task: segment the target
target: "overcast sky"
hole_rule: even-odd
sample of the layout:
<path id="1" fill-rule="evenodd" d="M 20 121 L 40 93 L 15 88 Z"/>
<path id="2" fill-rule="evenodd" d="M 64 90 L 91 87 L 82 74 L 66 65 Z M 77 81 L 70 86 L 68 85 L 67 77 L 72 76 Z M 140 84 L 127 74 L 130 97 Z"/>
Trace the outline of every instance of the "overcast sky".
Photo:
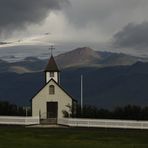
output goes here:
<path id="1" fill-rule="evenodd" d="M 15 40 L 24 38 L 39 37 L 38 40 L 43 40 L 46 42 L 55 42 L 55 44 L 59 44 L 63 43 L 69 47 L 66 48 L 72 48 L 73 46 L 88 45 L 92 46 L 100 50 L 107 48 L 107 50 L 114 50 L 123 51 L 131 53 L 142 53 L 143 55 L 148 53 L 148 0 L 0 0 L 0 35 L 1 39 L 0 41 Z M 49 33 L 46 37 L 40 39 L 40 36 L 48 32 Z"/>

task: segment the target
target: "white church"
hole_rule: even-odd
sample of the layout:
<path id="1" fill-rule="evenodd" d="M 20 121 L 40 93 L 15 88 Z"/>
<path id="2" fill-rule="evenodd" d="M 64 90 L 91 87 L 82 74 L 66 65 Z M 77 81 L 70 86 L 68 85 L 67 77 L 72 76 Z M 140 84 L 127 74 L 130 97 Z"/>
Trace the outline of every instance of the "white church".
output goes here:
<path id="1" fill-rule="evenodd" d="M 39 116 L 41 120 L 42 119 L 54 119 L 63 118 L 65 113 L 69 116 L 73 114 L 75 112 L 76 102 L 69 94 L 60 84 L 60 70 L 59 70 L 54 58 L 51 53 L 51 56 L 47 65 L 44 72 L 45 72 L 45 84 L 37 93 L 32 99 L 32 116 Z"/>

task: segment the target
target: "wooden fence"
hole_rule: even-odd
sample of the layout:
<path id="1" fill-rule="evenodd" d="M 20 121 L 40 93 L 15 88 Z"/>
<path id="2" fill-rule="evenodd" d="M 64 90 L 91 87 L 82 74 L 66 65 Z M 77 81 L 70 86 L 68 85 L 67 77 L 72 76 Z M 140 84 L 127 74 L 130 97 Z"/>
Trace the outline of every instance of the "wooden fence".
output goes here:
<path id="1" fill-rule="evenodd" d="M 0 116 L 0 124 L 7 125 L 29 125 L 40 124 L 40 122 L 39 117 L 26 117 L 12 116 Z"/>
<path id="2" fill-rule="evenodd" d="M 107 128 L 116 128 L 133 129 L 148 129 L 148 121 L 142 121 L 126 120 L 110 120 L 94 119 L 86 119 L 70 118 L 61 118 L 63 119 L 58 119 L 58 124 L 63 125 L 69 126 L 72 127 L 90 127 Z"/>

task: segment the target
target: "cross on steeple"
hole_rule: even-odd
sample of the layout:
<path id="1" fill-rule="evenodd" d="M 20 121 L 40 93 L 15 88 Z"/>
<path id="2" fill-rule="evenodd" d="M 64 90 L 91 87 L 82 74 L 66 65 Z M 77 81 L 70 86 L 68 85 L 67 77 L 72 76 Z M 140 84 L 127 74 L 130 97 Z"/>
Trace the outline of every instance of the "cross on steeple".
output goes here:
<path id="1" fill-rule="evenodd" d="M 49 50 L 51 51 L 51 55 L 52 57 L 52 52 L 55 48 L 54 45 L 50 45 Z"/>

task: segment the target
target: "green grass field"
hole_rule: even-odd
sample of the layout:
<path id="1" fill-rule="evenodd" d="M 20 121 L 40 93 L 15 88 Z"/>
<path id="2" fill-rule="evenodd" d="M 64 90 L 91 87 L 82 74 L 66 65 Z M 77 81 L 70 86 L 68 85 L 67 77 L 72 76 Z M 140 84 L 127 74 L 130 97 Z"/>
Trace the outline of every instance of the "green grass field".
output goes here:
<path id="1" fill-rule="evenodd" d="M 130 130 L 108 129 L 103 129 L 83 128 L 79 128 L 47 129 L 38 129 L 19 127 L 14 127 L 0 126 L 0 148 L 148 148 L 148 130 Z"/>

